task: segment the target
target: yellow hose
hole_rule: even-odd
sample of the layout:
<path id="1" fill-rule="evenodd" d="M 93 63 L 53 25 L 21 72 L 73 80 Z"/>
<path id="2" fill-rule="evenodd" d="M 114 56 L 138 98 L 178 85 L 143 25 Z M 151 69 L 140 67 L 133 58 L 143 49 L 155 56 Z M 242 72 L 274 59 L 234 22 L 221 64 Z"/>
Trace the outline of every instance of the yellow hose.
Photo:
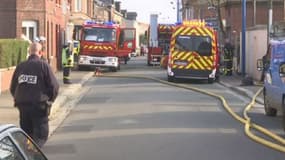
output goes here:
<path id="1" fill-rule="evenodd" d="M 100 75 L 97 77 L 107 77 L 124 78 L 128 78 L 145 79 L 150 80 L 164 84 L 176 87 L 194 91 L 214 97 L 220 100 L 222 103 L 226 111 L 235 119 L 241 123 L 245 125 L 244 130 L 247 136 L 253 140 L 268 147 L 285 153 L 285 139 L 277 135 L 263 127 L 259 125 L 252 123 L 250 118 L 247 114 L 247 113 L 253 106 L 255 104 L 256 98 L 261 92 L 262 88 L 259 89 L 253 97 L 251 103 L 248 104 L 245 108 L 243 112 L 243 114 L 244 118 L 240 116 L 232 110 L 223 96 L 215 94 L 211 92 L 190 86 L 183 85 L 169 82 L 155 78 L 151 77 L 141 76 L 118 75 L 117 75 Z M 251 127 L 252 128 L 269 137 L 281 144 L 274 143 L 263 138 L 257 136 L 250 131 Z"/>

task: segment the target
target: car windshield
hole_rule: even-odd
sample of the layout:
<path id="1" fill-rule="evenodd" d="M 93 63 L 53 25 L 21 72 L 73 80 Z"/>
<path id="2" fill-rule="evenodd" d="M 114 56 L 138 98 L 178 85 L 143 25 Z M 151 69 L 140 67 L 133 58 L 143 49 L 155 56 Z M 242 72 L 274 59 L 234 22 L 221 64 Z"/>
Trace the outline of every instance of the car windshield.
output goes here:
<path id="1" fill-rule="evenodd" d="M 181 51 L 196 52 L 200 54 L 202 56 L 210 56 L 211 54 L 211 47 L 212 49 L 211 41 L 212 41 L 210 37 L 208 36 L 196 36 L 180 35 L 176 37 L 175 49 Z"/>
<path id="2" fill-rule="evenodd" d="M 84 32 L 84 40 L 88 41 L 103 42 L 115 42 L 116 38 L 116 31 L 115 29 L 107 28 L 85 28 L 83 34 Z"/>

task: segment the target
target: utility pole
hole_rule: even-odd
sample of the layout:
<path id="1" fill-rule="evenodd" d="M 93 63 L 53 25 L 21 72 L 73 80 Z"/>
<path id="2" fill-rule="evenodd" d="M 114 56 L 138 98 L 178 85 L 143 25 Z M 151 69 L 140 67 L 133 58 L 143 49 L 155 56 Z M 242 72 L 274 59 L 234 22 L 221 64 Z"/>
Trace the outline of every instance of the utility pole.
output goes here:
<path id="1" fill-rule="evenodd" d="M 272 25 L 273 11 L 273 1 L 271 0 L 269 0 L 268 9 L 268 19 L 267 34 L 267 45 L 269 43 L 270 37 L 270 33 Z"/>
<path id="2" fill-rule="evenodd" d="M 177 22 L 180 22 L 180 0 L 177 0 Z"/>
<path id="3" fill-rule="evenodd" d="M 242 69 L 242 75 L 245 76 L 246 59 L 245 55 L 246 57 L 245 51 L 246 53 L 246 36 L 245 38 L 246 34 L 246 0 L 242 0 L 242 66 L 241 71 Z"/>
<path id="4" fill-rule="evenodd" d="M 253 18 L 253 25 L 256 26 L 256 0 L 253 0 L 253 13 L 254 11 L 253 15 L 254 13 Z"/>

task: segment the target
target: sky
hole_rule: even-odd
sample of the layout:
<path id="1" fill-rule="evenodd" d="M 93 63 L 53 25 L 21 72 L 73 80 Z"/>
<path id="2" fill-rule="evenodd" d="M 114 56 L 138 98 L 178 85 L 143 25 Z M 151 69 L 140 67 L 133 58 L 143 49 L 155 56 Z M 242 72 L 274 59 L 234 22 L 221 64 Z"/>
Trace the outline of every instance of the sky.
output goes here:
<path id="1" fill-rule="evenodd" d="M 147 23 L 149 23 L 150 19 L 150 14 L 158 14 L 158 23 L 175 23 L 176 21 L 176 0 L 119 0 L 117 1 L 121 1 L 121 9 L 125 9 L 129 12 L 137 12 L 138 16 L 137 17 L 137 21 Z M 173 5 L 170 1 L 174 1 Z"/>

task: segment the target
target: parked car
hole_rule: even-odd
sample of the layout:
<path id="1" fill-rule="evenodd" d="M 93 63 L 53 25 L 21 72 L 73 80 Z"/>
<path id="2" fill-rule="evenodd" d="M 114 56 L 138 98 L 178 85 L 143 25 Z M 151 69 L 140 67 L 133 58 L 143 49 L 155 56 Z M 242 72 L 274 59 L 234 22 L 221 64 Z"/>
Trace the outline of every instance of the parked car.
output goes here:
<path id="1" fill-rule="evenodd" d="M 16 125 L 9 124 L 1 125 L 0 123 L 0 160 L 47 160 L 47 158 L 44 154 L 32 139 L 21 129 L 15 126 Z"/>
<path id="2" fill-rule="evenodd" d="M 285 131 L 285 41 L 273 40 L 271 40 L 270 43 L 268 50 L 268 54 L 267 58 L 263 57 L 263 61 L 262 59 L 257 60 L 257 65 L 258 69 L 263 71 L 264 77 L 264 87 L 263 91 L 264 97 L 264 104 L 265 114 L 268 116 L 276 116 L 278 112 L 280 112 L 282 116 L 283 121 L 282 124 Z"/>

